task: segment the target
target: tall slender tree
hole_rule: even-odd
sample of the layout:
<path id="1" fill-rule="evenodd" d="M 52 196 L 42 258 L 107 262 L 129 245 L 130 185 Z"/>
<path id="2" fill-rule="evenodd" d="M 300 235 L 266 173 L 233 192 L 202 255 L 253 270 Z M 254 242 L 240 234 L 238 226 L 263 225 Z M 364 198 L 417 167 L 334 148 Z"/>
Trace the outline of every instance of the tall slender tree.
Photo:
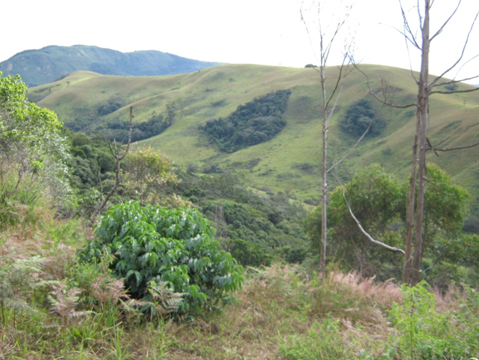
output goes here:
<path id="1" fill-rule="evenodd" d="M 461 4 L 460 0 L 452 13 L 431 37 L 430 30 L 430 17 L 434 0 L 423 0 L 421 10 L 419 2 L 417 2 L 417 12 L 419 20 L 419 35 L 416 34 L 408 19 L 403 4 L 399 0 L 404 26 L 402 33 L 407 43 L 419 50 L 421 54 L 421 65 L 419 77 L 415 79 L 418 87 L 416 107 L 416 129 L 412 149 L 412 165 L 408 200 L 406 226 L 406 250 L 403 274 L 403 282 L 415 284 L 421 280 L 421 271 L 423 240 L 424 195 L 426 180 L 426 154 L 428 146 L 427 130 L 429 121 L 429 97 L 434 93 L 433 89 L 439 86 L 450 85 L 467 79 L 441 81 L 445 75 L 461 64 L 472 31 L 479 13 L 475 16 L 461 52 L 452 66 L 445 70 L 441 75 L 436 77 L 431 81 L 429 74 L 429 56 L 432 42 L 445 28 L 456 13 Z M 460 91 L 437 91 L 443 93 L 453 93 L 479 90 L 478 88 Z M 415 234 L 413 248 L 413 229 Z M 417 186 L 417 195 L 415 194 Z"/>
<path id="2" fill-rule="evenodd" d="M 318 37 L 319 53 L 316 55 L 320 66 L 312 68 L 318 73 L 321 90 L 321 137 L 322 141 L 321 162 L 321 229 L 320 254 L 320 266 L 321 274 L 325 275 L 326 267 L 327 241 L 327 195 L 328 187 L 327 183 L 328 165 L 328 134 L 330 122 L 341 94 L 343 83 L 347 75 L 351 57 L 351 52 L 353 41 L 348 41 L 342 50 L 342 54 L 338 68 L 331 86 L 328 77 L 328 66 L 332 53 L 336 48 L 351 12 L 352 5 L 345 5 L 344 13 L 339 17 L 326 13 L 324 2 L 318 0 L 311 3 L 307 6 L 303 5 L 301 9 L 301 17 L 309 36 L 313 49 L 317 48 L 313 42 L 314 38 Z M 315 14 L 315 17 L 310 23 L 306 17 L 311 13 Z M 315 29 L 314 35 L 310 30 L 311 22 L 315 25 Z"/>
<path id="3" fill-rule="evenodd" d="M 431 149 L 436 154 L 440 151 L 450 151 L 471 148 L 479 145 L 479 143 L 447 148 L 437 148 L 430 144 L 427 135 L 427 130 L 429 122 L 429 100 L 431 94 L 451 94 L 478 91 L 479 87 L 461 90 L 456 90 L 457 83 L 474 79 L 479 76 L 450 80 L 443 78 L 452 71 L 459 69 L 472 59 L 464 60 L 465 51 L 478 16 L 479 12 L 475 15 L 463 44 L 462 49 L 451 66 L 444 70 L 442 74 L 431 79 L 429 72 L 429 57 L 432 41 L 441 34 L 459 9 L 462 0 L 458 0 L 454 9 L 449 16 L 438 28 L 431 37 L 430 24 L 431 9 L 435 0 L 418 0 L 414 2 L 416 7 L 413 18 L 417 18 L 419 23 L 419 32 L 410 20 L 402 1 L 398 0 L 403 22 L 403 29 L 399 31 L 406 41 L 407 47 L 411 46 L 420 51 L 421 65 L 419 76 L 411 72 L 418 87 L 416 102 L 404 105 L 393 104 L 384 97 L 376 93 L 369 87 L 370 93 L 383 104 L 398 108 L 416 107 L 416 128 L 412 148 L 412 164 L 406 213 L 406 224 L 405 257 L 403 272 L 403 283 L 416 284 L 421 280 L 421 272 L 423 241 L 424 197 L 426 178 L 426 152 Z M 438 90 L 438 87 L 445 87 L 448 91 Z M 474 60 L 479 54 L 472 57 Z M 414 234 L 414 247 L 413 244 L 413 232 Z M 363 74 L 368 76 L 359 69 Z"/>

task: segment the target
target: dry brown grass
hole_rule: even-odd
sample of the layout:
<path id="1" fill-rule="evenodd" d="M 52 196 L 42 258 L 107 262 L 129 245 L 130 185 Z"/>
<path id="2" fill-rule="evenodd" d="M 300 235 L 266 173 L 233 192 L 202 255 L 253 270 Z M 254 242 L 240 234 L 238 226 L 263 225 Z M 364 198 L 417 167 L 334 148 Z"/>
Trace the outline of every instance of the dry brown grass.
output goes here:
<path id="1" fill-rule="evenodd" d="M 317 314 L 312 316 L 311 310 L 314 303 L 314 290 L 325 285 L 321 282 L 313 283 L 301 280 L 295 273 L 296 267 L 275 265 L 260 271 L 250 270 L 242 290 L 235 294 L 238 300 L 235 305 L 226 307 L 221 315 L 211 314 L 202 319 L 197 319 L 194 324 L 177 325 L 173 324 L 168 325 L 175 338 L 171 345 L 165 358 L 174 360 L 185 359 L 253 359 L 262 360 L 282 358 L 279 352 L 279 343 L 289 336 L 306 335 L 314 322 L 323 320 Z M 340 295 L 357 294 L 363 299 L 368 299 L 368 327 L 358 326 L 351 319 L 348 309 L 338 312 L 341 329 L 340 337 L 336 340 L 344 343 L 351 353 L 357 352 L 361 349 L 371 349 L 379 355 L 382 350 L 374 341 L 385 342 L 392 329 L 381 309 L 400 299 L 399 287 L 391 282 L 376 284 L 370 279 L 362 279 L 359 275 L 334 273 L 330 275 L 327 287 L 335 287 Z M 360 309 L 365 310 L 366 305 L 362 304 Z M 332 314 L 323 314 L 326 319 Z M 380 302 L 381 306 L 374 306 Z"/>
<path id="2" fill-rule="evenodd" d="M 354 293 L 359 295 L 362 299 L 368 299 L 372 304 L 376 304 L 383 308 L 391 308 L 394 302 L 398 303 L 402 300 L 401 287 L 395 283 L 392 279 L 381 283 L 375 282 L 375 277 L 365 278 L 360 274 L 356 272 L 345 273 L 337 272 L 330 272 L 328 276 L 331 281 L 336 284 L 344 284 Z"/>

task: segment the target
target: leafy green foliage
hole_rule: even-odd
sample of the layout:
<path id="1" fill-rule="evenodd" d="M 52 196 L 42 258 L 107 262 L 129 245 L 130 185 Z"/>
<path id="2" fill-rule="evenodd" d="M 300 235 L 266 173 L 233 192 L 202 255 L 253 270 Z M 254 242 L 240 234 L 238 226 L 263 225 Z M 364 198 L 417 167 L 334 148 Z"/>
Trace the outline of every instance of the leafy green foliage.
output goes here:
<path id="1" fill-rule="evenodd" d="M 100 106 L 97 111 L 100 116 L 108 115 L 109 114 L 117 110 L 122 107 L 122 104 L 120 102 L 116 101 L 110 101 L 105 104 L 100 105 Z"/>
<path id="2" fill-rule="evenodd" d="M 237 259 L 240 264 L 249 266 L 253 266 L 258 267 L 262 265 L 270 265 L 272 259 L 272 255 L 268 253 L 265 249 L 261 244 L 255 243 L 239 238 L 235 238 L 230 240 L 227 246 L 228 249 L 234 258 Z"/>
<path id="3" fill-rule="evenodd" d="M 344 116 L 339 123 L 342 130 L 357 136 L 361 136 L 366 130 L 373 120 L 374 121 L 368 133 L 371 136 L 380 134 L 385 127 L 386 123 L 377 116 L 376 112 L 371 105 L 369 101 L 365 99 L 361 99 L 348 107 Z"/>
<path id="4" fill-rule="evenodd" d="M 428 237 L 434 237 L 436 234 L 441 233 L 450 237 L 454 237 L 459 234 L 467 217 L 466 207 L 469 196 L 468 192 L 462 188 L 453 184 L 449 175 L 433 163 L 427 165 L 426 177 L 427 175 L 425 196 L 424 219 L 424 241 L 426 242 Z M 405 183 L 402 190 L 405 195 L 407 191 Z M 403 195 L 403 200 L 407 197 Z"/>
<path id="5" fill-rule="evenodd" d="M 343 190 L 340 186 L 331 193 L 328 209 L 328 225 L 332 240 L 329 245 L 331 258 L 341 259 L 348 270 L 354 269 L 366 276 L 378 275 L 380 279 L 386 279 L 399 274 L 390 272 L 401 268 L 402 257 L 378 247 L 370 242 L 361 232 L 351 217 L 346 203 L 343 197 Z M 375 237 L 379 237 L 385 242 L 392 246 L 401 246 L 401 240 L 400 235 L 391 230 L 390 226 L 399 219 L 401 194 L 399 184 L 377 164 L 369 167 L 364 171 L 354 176 L 351 182 L 345 185 L 347 199 L 355 215 L 361 223 L 364 229 Z M 321 215 L 320 206 L 308 216 L 306 227 L 312 241 L 313 248 L 319 249 L 321 222 Z"/>
<path id="6" fill-rule="evenodd" d="M 477 310 L 477 294 L 469 290 L 469 300 L 458 299 L 461 304 L 460 309 L 454 315 L 449 311 L 439 312 L 435 309 L 437 304 L 433 294 L 428 290 L 426 282 L 422 281 L 413 287 L 403 285 L 402 289 L 403 295 L 403 304 L 396 303 L 390 313 L 396 326 L 400 333 L 398 351 L 401 359 L 467 359 L 476 355 L 479 348 L 477 342 L 477 328 L 474 324 L 474 319 L 471 323 L 470 316 L 474 316 L 471 311 Z M 455 329 L 451 328 L 451 323 L 455 323 Z"/>
<path id="7" fill-rule="evenodd" d="M 187 202 L 183 201 L 174 194 L 167 194 L 169 187 L 178 183 L 177 176 L 173 173 L 172 162 L 165 154 L 158 150 L 155 150 L 150 147 L 137 148 L 130 152 L 125 162 L 124 170 L 124 188 L 123 195 L 131 199 L 139 200 L 141 204 L 160 204 L 166 206 L 172 205 L 186 206 Z"/>
<path id="8" fill-rule="evenodd" d="M 84 133 L 74 133 L 66 129 L 63 131 L 70 141 L 72 158 L 71 165 L 72 181 L 72 185 L 79 189 L 86 189 L 90 187 L 99 185 L 99 178 L 104 181 L 112 177 L 115 170 L 116 163 L 110 152 L 107 142 L 100 135 L 90 136 Z"/>
<path id="9" fill-rule="evenodd" d="M 281 131 L 285 127 L 286 123 L 281 116 L 286 110 L 287 104 L 291 91 L 289 90 L 279 90 L 257 98 L 246 104 L 238 106 L 237 110 L 231 114 L 227 118 L 211 119 L 200 129 L 209 136 L 210 141 L 217 144 L 222 152 L 234 152 L 247 147 L 268 141 Z"/>
<path id="10" fill-rule="evenodd" d="M 227 245 L 227 249 L 244 265 L 253 265 L 268 264 L 275 255 L 283 257 L 286 261 L 301 262 L 305 257 L 304 244 L 298 239 L 296 234 L 289 234 L 288 221 L 282 221 L 282 214 L 274 211 L 269 207 L 263 208 L 264 204 L 259 203 L 254 208 L 250 205 L 229 200 L 206 201 L 203 206 L 203 210 L 207 216 L 214 219 L 219 233 L 222 237 L 232 239 Z M 249 242 L 248 246 L 243 242 Z"/>
<path id="11" fill-rule="evenodd" d="M 219 244 L 211 238 L 215 232 L 197 210 L 188 208 L 170 209 L 154 206 L 141 207 L 136 201 L 111 207 L 95 230 L 97 239 L 87 244 L 79 254 L 81 261 L 93 261 L 100 258 L 103 247 L 116 256 L 110 267 L 114 274 L 125 279 L 125 284 L 134 298 L 142 298 L 147 296 L 147 288 L 151 281 L 166 283 L 174 292 L 183 293 L 185 301 L 180 306 L 179 313 L 195 313 L 204 308 L 214 307 L 220 301 L 224 304 L 234 301 L 230 293 L 240 288 L 243 280 L 242 269 L 230 254 L 219 249 Z"/>
<path id="12" fill-rule="evenodd" d="M 471 259 L 468 253 L 477 253 L 478 244 L 474 241 L 474 237 L 462 235 L 462 228 L 467 216 L 466 206 L 469 195 L 467 191 L 460 187 L 453 184 L 449 176 L 434 163 L 427 164 L 424 211 L 424 232 L 423 237 L 425 246 L 422 268 L 425 278 L 428 282 L 444 289 L 449 285 L 452 280 L 458 281 L 460 279 L 474 285 L 475 268 L 478 262 L 465 261 Z M 405 199 L 407 198 L 408 184 L 404 183 L 402 187 L 402 208 L 406 207 Z M 401 217 L 405 220 L 405 215 L 403 211 Z"/>
<path id="13" fill-rule="evenodd" d="M 29 102 L 26 96 L 27 87 L 18 76 L 13 77 L 7 76 L 0 79 L 0 206 L 7 206 L 10 201 L 19 201 L 24 204 L 29 201 L 18 196 L 20 192 L 31 190 L 31 195 L 36 194 L 38 197 L 41 193 L 48 196 L 59 204 L 61 199 L 67 201 L 71 191 L 67 181 L 68 177 L 66 163 L 69 158 L 69 154 L 65 139 L 60 133 L 62 126 L 54 112 L 39 107 L 33 103 Z M 35 187 L 40 191 L 34 191 Z"/>
<path id="14" fill-rule="evenodd" d="M 109 192 L 114 183 L 116 164 L 104 137 L 98 134 L 91 136 L 81 132 L 75 133 L 67 129 L 63 129 L 63 133 L 67 136 L 70 143 L 71 160 L 68 165 L 70 173 L 70 183 L 77 195 L 78 203 L 78 213 L 88 218 L 97 206 L 100 200 L 100 187 Z M 111 200 L 116 203 L 117 196 Z"/>
<path id="15" fill-rule="evenodd" d="M 454 280 L 466 281 L 472 285 L 475 280 L 477 263 L 467 252 L 476 253 L 479 246 L 474 237 L 462 235 L 461 229 L 466 217 L 467 192 L 461 188 L 452 184 L 448 175 L 434 164 L 428 164 L 427 169 L 428 178 L 426 184 L 424 217 L 425 241 L 423 272 L 430 283 L 445 288 Z M 345 185 L 346 196 L 353 212 L 364 228 L 374 238 L 394 247 L 403 248 L 403 224 L 405 214 L 408 183 L 400 184 L 376 164 L 355 175 L 350 183 Z M 359 229 L 350 215 L 341 187 L 337 187 L 331 194 L 328 209 L 328 223 L 332 240 L 330 246 L 331 259 L 340 260 L 345 271 L 355 270 L 366 276 L 375 276 L 383 280 L 400 275 L 403 257 L 379 247 L 370 242 Z M 321 222 L 320 207 L 307 216 L 306 227 L 314 249 L 319 248 Z"/>
<path id="16" fill-rule="evenodd" d="M 238 177 L 227 173 L 196 176 L 185 172 L 176 171 L 181 181 L 178 186 L 179 194 L 195 203 L 212 223 L 217 231 L 217 235 L 224 249 L 232 253 L 242 265 L 248 265 L 252 266 L 269 263 L 272 258 L 281 258 L 290 262 L 301 262 L 305 258 L 307 251 L 307 241 L 302 229 L 303 218 L 306 213 L 303 208 L 292 202 L 284 193 L 272 194 L 258 194 L 247 188 L 248 184 Z"/>
<path id="17" fill-rule="evenodd" d="M 66 121 L 65 126 L 69 129 L 76 132 L 83 131 L 91 134 L 100 133 L 108 140 L 125 144 L 128 140 L 129 134 L 130 122 L 117 117 L 104 119 L 103 117 L 111 114 L 122 107 L 121 103 L 116 100 L 111 100 L 106 103 L 101 104 L 96 110 L 90 109 L 78 108 L 72 109 L 74 113 L 73 120 Z M 178 100 L 166 102 L 166 111 L 162 113 L 153 112 L 147 121 L 133 123 L 132 136 L 132 142 L 140 141 L 161 134 L 173 124 L 182 113 L 183 104 L 181 99 L 176 99 Z"/>

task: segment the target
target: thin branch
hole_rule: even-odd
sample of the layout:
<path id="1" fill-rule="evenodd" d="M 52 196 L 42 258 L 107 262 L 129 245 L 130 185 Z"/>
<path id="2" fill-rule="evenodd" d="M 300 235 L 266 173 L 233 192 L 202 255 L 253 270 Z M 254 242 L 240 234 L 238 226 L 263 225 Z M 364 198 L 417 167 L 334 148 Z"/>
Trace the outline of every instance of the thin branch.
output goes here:
<path id="1" fill-rule="evenodd" d="M 353 219 L 356 223 L 361 232 L 368 238 L 368 240 L 377 245 L 386 249 L 387 250 L 394 252 L 398 252 L 404 255 L 405 255 L 405 251 L 399 248 L 393 247 L 386 244 L 382 242 L 375 240 L 370 234 L 366 232 L 359 221 L 355 216 L 347 199 L 345 193 L 345 189 L 335 174 L 333 174 L 340 185 L 342 189 L 342 193 L 350 214 Z"/>
<path id="2" fill-rule="evenodd" d="M 457 147 L 445 148 L 437 148 L 431 147 L 426 149 L 426 151 L 430 151 L 439 152 L 437 151 L 445 152 L 459 150 L 471 148 L 479 145 L 479 142 L 469 145 L 461 146 Z"/>
<path id="3" fill-rule="evenodd" d="M 401 1 L 399 1 L 400 8 L 403 20 L 404 29 L 406 30 L 402 31 L 401 31 L 397 29 L 406 40 L 406 41 L 410 42 L 413 46 L 420 50 L 421 48 L 416 39 L 416 37 L 414 33 L 413 33 L 408 21 L 407 18 L 404 8 Z"/>
<path id="4" fill-rule="evenodd" d="M 336 97 L 334 104 L 328 114 L 324 124 L 322 125 L 329 127 L 329 123 L 337 107 L 337 103 L 341 96 L 343 88 L 343 83 L 341 83 L 339 90 L 339 92 Z M 327 108 L 326 106 L 326 111 L 328 111 Z M 329 104 L 329 99 L 328 102 Z M 344 82 L 344 79 L 343 80 Z"/>
<path id="5" fill-rule="evenodd" d="M 442 78 L 443 78 L 445 74 L 446 74 L 457 66 L 461 61 L 463 57 L 468 44 L 469 39 L 472 31 L 479 15 L 479 11 L 475 17 L 472 23 L 465 41 L 460 55 L 456 62 L 443 72 L 440 76 L 435 78 L 433 82 L 429 85 L 427 86 L 431 87 L 435 85 L 434 84 Z"/>
<path id="6" fill-rule="evenodd" d="M 455 9 L 451 14 L 448 19 L 444 22 L 438 31 L 431 37 L 429 41 L 431 42 L 432 40 L 442 32 L 445 27 L 453 17 L 459 8 L 462 0 L 459 0 L 457 5 Z M 430 7 L 432 8 L 432 3 Z"/>
<path id="7" fill-rule="evenodd" d="M 417 103 L 413 103 L 405 105 L 398 105 L 390 103 L 389 102 L 382 99 L 377 95 L 374 92 L 371 88 L 369 78 L 366 73 L 359 68 L 354 62 L 353 66 L 362 74 L 366 77 L 368 89 L 369 89 L 369 93 L 374 97 L 380 102 L 385 105 L 390 106 L 396 108 L 403 108 L 417 107 Z"/>
<path id="8" fill-rule="evenodd" d="M 108 141 L 109 146 L 111 154 L 112 154 L 116 161 L 116 174 L 115 183 L 113 187 L 110 191 L 100 203 L 95 211 L 92 216 L 91 222 L 92 226 L 95 223 L 98 216 L 103 208 L 106 204 L 110 197 L 117 191 L 120 181 L 120 166 L 121 162 L 125 157 L 128 154 L 131 142 L 132 131 L 133 123 L 133 107 L 130 107 L 130 124 L 128 141 L 127 146 L 123 154 L 120 154 L 120 150 L 118 148 L 115 139 L 114 142 L 114 149 L 113 149 L 110 141 Z"/>
<path id="9" fill-rule="evenodd" d="M 476 88 L 467 90 L 463 90 L 445 91 L 436 91 L 428 93 L 431 95 L 434 94 L 450 94 L 463 93 L 474 92 L 479 90 L 479 87 Z"/>
<path id="10" fill-rule="evenodd" d="M 329 168 L 326 172 L 328 173 L 343 162 L 359 144 L 361 141 L 366 135 L 372 126 L 377 117 L 378 112 L 383 108 L 381 107 L 382 108 L 378 111 L 377 111 L 374 117 L 371 121 L 367 128 L 362 135 L 357 141 L 343 157 Z"/>
<path id="11" fill-rule="evenodd" d="M 343 76 L 343 72 L 345 68 L 347 69 L 348 65 L 345 65 L 345 60 L 346 58 L 350 58 L 348 54 L 345 54 L 344 58 L 343 56 L 343 62 L 339 67 L 339 74 L 334 88 L 331 93 L 331 94 L 327 101 L 325 105 L 327 109 L 329 106 L 329 104 L 332 100 L 333 99 L 336 92 L 340 87 L 340 93 L 342 92 L 342 85 L 344 81 L 347 74 Z M 333 112 L 336 105 L 337 101 L 340 95 L 340 94 L 336 97 L 336 99 L 335 104 L 333 108 Z M 332 112 L 331 111 L 331 116 L 328 117 L 331 118 L 332 114 Z"/>
<path id="12" fill-rule="evenodd" d="M 100 188 L 100 204 L 103 200 L 103 187 L 102 183 L 100 169 L 98 172 L 98 176 Z"/>
<path id="13" fill-rule="evenodd" d="M 419 27 L 421 31 L 421 35 L 422 34 L 423 26 L 423 17 L 421 13 L 420 8 L 419 0 L 416 1 L 416 6 L 418 18 Z"/>
<path id="14" fill-rule="evenodd" d="M 430 86 L 431 88 L 434 87 L 438 87 L 448 85 L 455 84 L 471 80 L 477 78 L 479 78 L 479 75 L 478 75 L 471 77 L 457 80 L 455 79 L 442 82 L 441 83 L 437 83 L 432 86 Z"/>

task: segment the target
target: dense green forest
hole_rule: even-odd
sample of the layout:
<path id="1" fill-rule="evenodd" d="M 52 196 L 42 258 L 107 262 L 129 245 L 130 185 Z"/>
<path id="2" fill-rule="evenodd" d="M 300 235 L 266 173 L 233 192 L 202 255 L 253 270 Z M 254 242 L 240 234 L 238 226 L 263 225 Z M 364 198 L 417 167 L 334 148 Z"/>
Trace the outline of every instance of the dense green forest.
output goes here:
<path id="1" fill-rule="evenodd" d="M 200 129 L 209 136 L 210 141 L 218 145 L 221 150 L 225 152 L 234 152 L 244 148 L 265 142 L 269 140 L 277 134 L 286 126 L 286 122 L 282 119 L 281 115 L 285 112 L 289 98 L 291 94 L 291 90 L 278 90 L 278 91 L 256 98 L 252 101 L 243 105 L 238 106 L 237 110 L 225 118 L 211 119 L 203 126 Z"/>
<path id="2" fill-rule="evenodd" d="M 429 164 L 425 204 L 425 244 L 422 274 L 423 280 L 415 286 L 400 285 L 403 256 L 372 245 L 363 235 L 349 214 L 348 203 L 366 231 L 393 246 L 403 246 L 407 183 L 397 179 L 378 165 L 371 165 L 352 175 L 348 183 L 331 190 L 328 214 L 330 245 L 327 276 L 318 274 L 320 209 L 294 198 L 291 192 L 251 187 L 244 174 L 192 162 L 178 167 L 163 151 L 141 144 L 129 144 L 121 134 L 129 135 L 130 123 L 107 122 L 104 129 L 121 132 L 76 133 L 63 126 L 54 112 L 38 106 L 26 98 L 27 87 L 19 77 L 0 77 L 0 242 L 2 249 L 0 256 L 0 358 L 158 358 L 183 359 L 188 357 L 230 359 L 268 352 L 268 358 L 301 359 L 331 358 L 398 359 L 412 353 L 414 358 L 471 358 L 479 352 L 477 321 L 479 310 L 478 282 L 479 240 L 473 222 L 466 226 L 468 192 L 452 182 L 450 176 L 435 164 Z M 282 90 L 259 97 L 238 107 L 230 116 L 206 122 L 201 131 L 225 153 L 269 141 L 287 125 L 282 119 L 292 91 Z M 181 113 L 172 101 L 164 114 L 151 116 L 148 121 L 132 125 L 132 139 L 137 139 L 173 125 Z M 345 121 L 363 127 L 375 117 L 368 102 L 357 102 L 346 111 Z M 122 103 L 108 103 L 97 110 L 99 114 L 112 114 Z M 380 136 L 380 126 L 372 134 Z"/>
<path id="3" fill-rule="evenodd" d="M 98 106 L 97 112 L 89 111 L 91 112 L 80 111 L 74 119 L 64 124 L 67 129 L 77 132 L 96 134 L 100 134 L 103 139 L 120 142 L 126 144 L 129 137 L 129 122 L 117 117 L 113 118 L 107 122 L 98 124 L 96 119 L 111 114 L 124 106 L 116 100 L 112 100 Z M 181 104 L 175 101 L 166 103 L 166 109 L 165 113 L 153 113 L 146 122 L 134 123 L 131 135 L 131 141 L 135 142 L 150 138 L 160 134 L 170 127 L 181 114 L 179 108 Z"/>
<path id="4" fill-rule="evenodd" d="M 362 99 L 350 105 L 340 123 L 340 126 L 343 131 L 347 132 L 359 137 L 369 128 L 368 135 L 372 136 L 380 134 L 386 125 L 385 121 L 380 118 L 368 99 Z"/>

